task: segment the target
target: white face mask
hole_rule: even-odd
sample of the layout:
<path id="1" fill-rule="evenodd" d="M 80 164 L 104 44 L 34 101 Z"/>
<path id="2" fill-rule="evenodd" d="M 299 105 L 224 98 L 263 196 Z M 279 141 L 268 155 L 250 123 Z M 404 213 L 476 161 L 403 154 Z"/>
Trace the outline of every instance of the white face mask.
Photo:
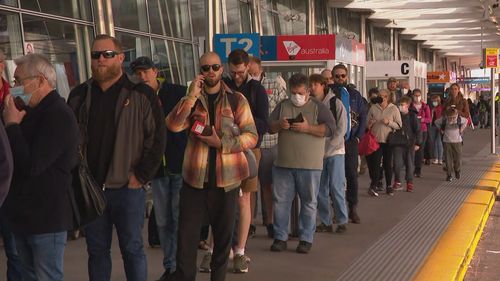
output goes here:
<path id="1" fill-rule="evenodd" d="M 296 106 L 299 107 L 303 106 L 306 102 L 306 96 L 298 94 L 292 94 L 291 99 L 292 103 Z"/>
<path id="2" fill-rule="evenodd" d="M 407 107 L 400 105 L 399 108 L 400 112 L 404 114 L 408 113 L 408 111 L 409 111 Z"/>
<path id="3" fill-rule="evenodd" d="M 419 97 L 415 97 L 415 101 L 418 103 L 420 103 L 422 99 L 421 96 L 417 96 Z"/>
<path id="4" fill-rule="evenodd" d="M 437 101 L 433 101 L 432 103 L 434 107 L 438 106 L 438 102 Z"/>
<path id="5" fill-rule="evenodd" d="M 408 92 L 408 89 L 404 88 L 403 90 L 403 94 L 405 94 L 405 96 Z"/>

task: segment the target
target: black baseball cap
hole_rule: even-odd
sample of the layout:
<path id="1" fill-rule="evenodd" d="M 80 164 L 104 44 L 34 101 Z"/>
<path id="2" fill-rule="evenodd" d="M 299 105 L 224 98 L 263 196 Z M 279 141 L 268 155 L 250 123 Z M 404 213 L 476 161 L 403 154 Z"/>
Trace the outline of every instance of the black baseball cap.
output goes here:
<path id="1" fill-rule="evenodd" d="M 151 59 L 152 58 L 150 58 L 146 56 L 136 58 L 133 62 L 130 63 L 130 67 L 132 71 L 136 71 L 138 69 L 147 69 L 154 68 L 155 66 L 155 65 Z"/>

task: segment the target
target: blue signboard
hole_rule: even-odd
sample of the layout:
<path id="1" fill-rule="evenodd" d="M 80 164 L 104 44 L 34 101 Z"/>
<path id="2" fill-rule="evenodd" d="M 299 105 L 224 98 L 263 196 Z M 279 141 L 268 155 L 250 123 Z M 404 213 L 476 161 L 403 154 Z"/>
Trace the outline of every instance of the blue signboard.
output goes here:
<path id="1" fill-rule="evenodd" d="M 260 52 L 262 61 L 276 61 L 277 59 L 277 37 L 275 36 L 261 36 L 260 40 L 261 48 Z"/>
<path id="2" fill-rule="evenodd" d="M 260 37 L 258 33 L 244 33 L 242 34 L 216 34 L 213 39 L 214 41 L 214 50 L 221 58 L 222 62 L 227 62 L 227 58 L 229 54 L 232 50 L 238 49 L 242 49 L 246 51 L 249 55 L 256 57 L 260 57 Z"/>

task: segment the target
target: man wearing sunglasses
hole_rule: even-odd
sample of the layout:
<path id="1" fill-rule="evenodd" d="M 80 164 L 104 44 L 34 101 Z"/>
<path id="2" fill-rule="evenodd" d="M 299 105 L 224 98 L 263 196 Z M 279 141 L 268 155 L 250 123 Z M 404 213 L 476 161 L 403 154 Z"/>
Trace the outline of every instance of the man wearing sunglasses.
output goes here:
<path id="1" fill-rule="evenodd" d="M 85 230 L 87 243 L 89 276 L 90 280 L 103 281 L 110 280 L 112 264 L 110 254 L 112 230 L 115 226 L 123 259 L 126 277 L 130 281 L 145 281 L 147 277 L 147 264 L 143 246 L 142 229 L 144 223 L 145 201 L 145 186 L 154 176 L 160 164 L 165 146 L 166 133 L 164 122 L 164 115 L 157 97 L 151 88 L 143 83 L 135 83 L 123 72 L 122 65 L 125 57 L 120 41 L 108 35 L 98 35 L 94 40 L 91 51 L 91 61 L 92 79 L 76 87 L 70 94 L 68 102 L 74 111 L 81 125 L 88 121 L 87 130 L 86 157 L 91 172 L 97 183 L 103 187 L 107 203 L 104 214 L 86 226 Z M 87 120 L 83 120 L 82 115 L 90 116 Z M 80 114 L 82 110 L 88 114 Z"/>
<path id="2" fill-rule="evenodd" d="M 167 129 L 167 141 L 163 156 L 162 162 L 154 178 L 151 183 L 153 193 L 154 211 L 154 217 L 151 219 L 156 219 L 157 231 L 164 256 L 163 263 L 165 271 L 158 281 L 162 281 L 169 280 L 176 268 L 176 257 L 179 205 L 179 193 L 182 186 L 182 165 L 184 153 L 187 141 L 187 131 L 175 133 Z M 160 81 L 157 77 L 158 75 L 158 70 L 153 62 L 149 57 L 144 56 L 138 58 L 131 63 L 130 67 L 136 77 L 151 87 L 157 94 L 161 102 L 166 117 L 175 106 L 186 93 L 187 87 Z M 149 235 L 155 235 L 150 232 Z"/>
<path id="3" fill-rule="evenodd" d="M 264 135 L 267 131 L 267 121 L 269 114 L 269 102 L 265 88 L 248 74 L 249 67 L 248 67 L 250 59 L 248 53 L 241 49 L 236 49 L 231 52 L 228 57 L 228 62 L 230 78 L 223 80 L 231 90 L 242 93 L 249 102 L 259 137 L 257 144 L 253 150 L 258 164 L 261 157 L 260 146 Z M 255 226 L 251 224 L 255 204 L 251 204 L 252 198 L 256 199 L 255 195 L 258 190 L 258 176 L 250 179 L 246 179 L 241 186 L 242 194 L 239 199 L 239 216 L 238 225 L 233 242 L 234 258 L 233 271 L 236 273 L 244 273 L 248 272 L 248 264 L 250 260 L 245 254 L 245 247 L 249 236 L 255 235 Z"/>
<path id="4" fill-rule="evenodd" d="M 165 119 L 169 130 L 176 132 L 191 128 L 185 153 L 182 172 L 184 181 L 184 185 L 180 193 L 180 203 L 176 277 L 176 281 L 194 281 L 196 277 L 196 260 L 200 229 L 202 221 L 207 214 L 212 228 L 214 247 L 211 262 L 211 281 L 224 281 L 228 262 L 235 219 L 235 213 L 241 182 L 249 176 L 248 162 L 243 152 L 255 146 L 258 139 L 257 132 L 249 104 L 242 94 L 226 90 L 221 80 L 223 71 L 220 58 L 216 53 L 208 52 L 200 58 L 200 74 L 192 82 L 187 93 Z"/>
<path id="5" fill-rule="evenodd" d="M 332 86 L 333 91 L 342 102 L 346 110 L 348 119 L 347 130 L 345 141 L 346 197 L 348 204 L 349 211 L 348 215 L 351 222 L 359 225 L 360 219 L 357 211 L 358 197 L 358 142 L 365 133 L 366 125 L 367 105 L 365 100 L 357 90 L 352 87 L 348 86 L 349 77 L 348 76 L 348 70 L 346 66 L 342 64 L 338 64 L 332 68 L 334 83 Z"/>

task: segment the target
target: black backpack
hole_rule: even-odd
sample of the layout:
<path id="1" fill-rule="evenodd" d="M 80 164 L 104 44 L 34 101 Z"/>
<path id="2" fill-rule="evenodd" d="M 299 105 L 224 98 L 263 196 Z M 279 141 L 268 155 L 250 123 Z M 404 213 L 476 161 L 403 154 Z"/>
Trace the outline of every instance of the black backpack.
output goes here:
<path id="1" fill-rule="evenodd" d="M 447 124 L 447 118 L 445 117 L 443 117 L 443 121 L 442 121 L 440 129 L 442 134 L 444 134 L 445 129 Z M 462 117 L 458 115 L 457 118 L 457 124 L 459 128 L 461 127 Z"/>

